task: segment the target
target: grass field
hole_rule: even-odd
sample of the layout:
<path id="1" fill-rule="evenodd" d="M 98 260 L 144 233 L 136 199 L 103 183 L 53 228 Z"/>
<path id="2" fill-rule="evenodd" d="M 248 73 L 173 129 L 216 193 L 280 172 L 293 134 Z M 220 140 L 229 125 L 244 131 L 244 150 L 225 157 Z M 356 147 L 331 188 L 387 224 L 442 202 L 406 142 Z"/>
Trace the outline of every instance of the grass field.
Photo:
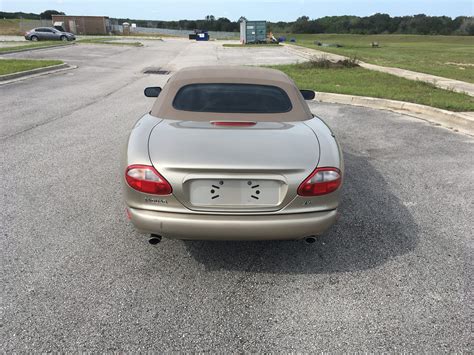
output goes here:
<path id="1" fill-rule="evenodd" d="M 133 42 L 127 41 L 123 41 L 117 38 L 98 38 L 95 37 L 91 38 L 86 38 L 77 40 L 77 43 L 90 44 L 101 44 L 114 45 L 131 46 L 140 47 L 144 45 L 142 43 L 137 41 Z"/>
<path id="2" fill-rule="evenodd" d="M 298 45 L 316 49 L 327 52 L 348 56 L 356 56 L 363 61 L 384 66 L 397 67 L 463 81 L 474 83 L 474 36 L 432 36 L 410 35 L 357 35 L 335 34 L 297 34 L 285 36 L 289 38 L 294 37 Z M 341 44 L 342 48 L 316 46 L 315 41 L 330 44 Z M 371 47 L 371 42 L 378 42 L 380 47 L 375 49 Z"/>
<path id="3" fill-rule="evenodd" d="M 170 34 L 150 33 L 141 33 L 133 32 L 129 35 L 117 34 L 112 35 L 117 37 L 124 38 L 133 38 L 142 39 L 161 40 L 164 38 L 183 38 L 182 36 L 178 36 Z"/>
<path id="4" fill-rule="evenodd" d="M 474 111 L 474 98 L 467 95 L 436 88 L 433 85 L 417 81 L 413 81 L 387 74 L 368 70 L 360 67 L 331 69 L 309 68 L 306 64 L 302 64 L 272 66 L 273 68 L 281 70 L 290 76 L 296 83 L 300 89 L 310 89 L 316 91 L 382 98 L 404 101 L 427 105 L 452 111 Z"/>
<path id="5" fill-rule="evenodd" d="M 38 60 L 16 59 L 0 59 L 0 75 L 10 74 L 28 70 L 46 67 L 54 65 L 62 64 L 64 62 L 57 60 Z"/>
<path id="6" fill-rule="evenodd" d="M 25 32 L 21 33 L 19 23 L 20 25 L 20 19 L 0 19 L 0 34 L 3 35 L 23 35 L 24 33 Z"/>
<path id="7" fill-rule="evenodd" d="M 278 47 L 282 47 L 284 46 L 277 44 L 279 43 L 270 43 L 264 44 L 266 43 L 256 44 L 242 44 L 230 43 L 226 43 L 222 45 L 225 47 L 246 48 L 263 47 L 273 47 L 271 48 Z"/>

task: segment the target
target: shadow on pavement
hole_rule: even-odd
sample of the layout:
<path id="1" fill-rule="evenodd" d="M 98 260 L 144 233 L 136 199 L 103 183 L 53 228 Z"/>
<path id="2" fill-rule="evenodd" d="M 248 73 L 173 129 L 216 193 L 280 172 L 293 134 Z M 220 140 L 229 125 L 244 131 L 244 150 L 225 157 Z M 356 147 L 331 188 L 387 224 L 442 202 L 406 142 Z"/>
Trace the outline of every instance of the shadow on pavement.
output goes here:
<path id="1" fill-rule="evenodd" d="M 302 241 L 241 242 L 187 241 L 183 242 L 193 258 L 210 270 L 229 270 L 272 273 L 334 273 L 369 269 L 384 263 L 392 258 L 409 252 L 414 249 L 417 243 L 417 226 L 408 210 L 389 189 L 382 175 L 370 165 L 366 158 L 345 153 L 346 172 L 341 204 L 339 209 L 342 218 L 323 236 L 318 238 L 316 243 L 308 245 Z"/>

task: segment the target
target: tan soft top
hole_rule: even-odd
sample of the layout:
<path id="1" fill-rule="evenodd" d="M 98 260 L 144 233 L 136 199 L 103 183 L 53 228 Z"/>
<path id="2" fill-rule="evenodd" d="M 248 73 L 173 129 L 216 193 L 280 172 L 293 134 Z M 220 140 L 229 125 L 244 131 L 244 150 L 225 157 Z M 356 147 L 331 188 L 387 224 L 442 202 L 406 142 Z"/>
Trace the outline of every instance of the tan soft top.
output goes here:
<path id="1" fill-rule="evenodd" d="M 281 122 L 302 121 L 307 120 L 313 117 L 308 106 L 293 81 L 285 74 L 277 70 L 265 68 L 234 66 L 201 66 L 182 69 L 173 75 L 164 87 L 156 101 L 151 111 L 151 115 L 166 119 L 197 121 L 229 120 L 252 121 L 266 121 Z M 284 90 L 287 94 L 292 104 L 292 108 L 289 112 L 281 113 L 262 114 L 248 113 L 226 113 L 224 118 L 222 113 L 208 112 L 196 112 L 176 110 L 172 104 L 176 94 L 183 86 L 197 83 L 223 83 L 254 84 L 269 85 L 278 87 Z"/>

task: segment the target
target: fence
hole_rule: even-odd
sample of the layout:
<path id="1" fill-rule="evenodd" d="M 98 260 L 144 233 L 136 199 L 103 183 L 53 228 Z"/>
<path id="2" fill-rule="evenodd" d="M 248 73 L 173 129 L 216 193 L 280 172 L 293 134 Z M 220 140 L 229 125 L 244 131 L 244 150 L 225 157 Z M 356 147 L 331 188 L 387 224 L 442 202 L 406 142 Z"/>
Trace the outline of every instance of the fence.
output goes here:
<path id="1" fill-rule="evenodd" d="M 20 19 L 19 24 L 19 31 L 21 32 L 25 32 L 37 27 L 51 27 L 52 25 L 52 21 L 50 20 L 44 19 L 40 20 Z"/>
<path id="2" fill-rule="evenodd" d="M 176 36 L 181 37 L 185 37 L 187 38 L 189 34 L 193 32 L 192 30 L 184 30 L 172 29 L 156 28 L 137 27 L 133 28 L 130 28 L 131 34 L 135 33 L 144 34 L 152 34 Z M 18 29 L 19 33 L 23 33 L 37 27 L 52 27 L 52 20 L 43 19 L 41 20 L 19 19 Z M 209 31 L 209 32 L 211 39 L 238 39 L 240 32 Z M 111 27 L 112 32 L 119 33 L 123 33 L 123 26 L 113 24 Z"/>
<path id="3" fill-rule="evenodd" d="M 189 34 L 194 32 L 191 30 L 182 30 L 172 29 L 154 28 L 136 27 L 134 28 L 130 28 L 131 34 L 135 33 L 144 34 L 157 34 L 174 36 L 183 37 L 188 37 Z M 234 39 L 239 37 L 239 32 L 208 31 L 210 37 L 214 39 Z M 123 33 L 123 25 L 112 25 L 112 31 L 118 33 Z"/>

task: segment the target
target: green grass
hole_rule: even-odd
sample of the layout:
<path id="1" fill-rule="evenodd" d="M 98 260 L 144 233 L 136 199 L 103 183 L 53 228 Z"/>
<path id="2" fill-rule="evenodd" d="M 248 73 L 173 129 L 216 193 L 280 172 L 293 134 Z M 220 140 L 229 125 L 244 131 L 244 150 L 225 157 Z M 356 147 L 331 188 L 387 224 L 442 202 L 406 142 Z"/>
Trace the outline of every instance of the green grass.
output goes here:
<path id="1" fill-rule="evenodd" d="M 289 75 L 301 89 L 310 89 L 316 91 L 336 93 L 390 99 L 411 102 L 435 107 L 452 111 L 474 111 L 474 97 L 437 88 L 430 84 L 417 81 L 413 81 L 388 74 L 368 70 L 360 67 L 331 69 L 310 68 L 305 64 L 294 64 L 292 65 L 280 65 L 271 67 L 282 71 Z"/>
<path id="2" fill-rule="evenodd" d="M 78 43 L 87 44 L 101 44 L 114 45 L 129 46 L 140 47 L 144 45 L 140 42 L 136 41 L 137 42 L 128 42 L 115 38 L 110 38 L 104 37 L 106 38 L 89 38 L 77 40 Z"/>
<path id="3" fill-rule="evenodd" d="M 256 44 L 242 44 L 226 43 L 222 45 L 224 46 L 222 47 L 228 47 L 245 48 L 264 47 L 284 47 L 276 43 L 272 43 L 262 44 L 264 43 Z"/>
<path id="4" fill-rule="evenodd" d="M 0 59 L 0 75 L 10 74 L 28 70 L 51 66 L 54 65 L 63 64 L 63 62 L 59 60 L 39 60 L 17 59 Z"/>
<path id="5" fill-rule="evenodd" d="M 72 42 L 52 41 L 25 42 L 17 42 L 19 43 L 23 43 L 25 44 L 20 44 L 17 46 L 10 46 L 0 47 L 0 54 L 4 54 L 12 51 L 23 50 L 38 48 L 45 48 L 53 46 L 57 46 L 68 45 L 72 44 Z"/>
<path id="6" fill-rule="evenodd" d="M 168 36 L 164 36 L 141 34 L 134 33 L 133 35 L 114 35 L 115 38 L 120 39 L 124 39 L 128 40 L 133 39 L 138 40 L 157 41 L 163 41 L 163 37 L 172 38 L 180 38 L 178 37 Z"/>
<path id="7" fill-rule="evenodd" d="M 162 40 L 163 37 L 172 38 L 179 38 L 181 37 L 169 34 L 149 33 L 143 33 L 133 32 L 130 34 L 126 35 L 118 33 L 114 34 L 113 36 L 121 38 L 131 38 L 155 40 Z"/>
<path id="8" fill-rule="evenodd" d="M 474 36 L 433 36 L 411 35 L 359 35 L 337 34 L 300 34 L 298 35 L 286 35 L 287 38 L 295 37 L 297 45 L 316 49 L 326 52 L 349 56 L 356 56 L 364 62 L 385 66 L 396 67 L 464 81 L 474 83 Z M 327 47 L 321 47 L 314 44 L 315 40 L 324 43 L 343 44 L 343 48 Z M 371 48 L 371 42 L 378 42 L 381 48 Z"/>

